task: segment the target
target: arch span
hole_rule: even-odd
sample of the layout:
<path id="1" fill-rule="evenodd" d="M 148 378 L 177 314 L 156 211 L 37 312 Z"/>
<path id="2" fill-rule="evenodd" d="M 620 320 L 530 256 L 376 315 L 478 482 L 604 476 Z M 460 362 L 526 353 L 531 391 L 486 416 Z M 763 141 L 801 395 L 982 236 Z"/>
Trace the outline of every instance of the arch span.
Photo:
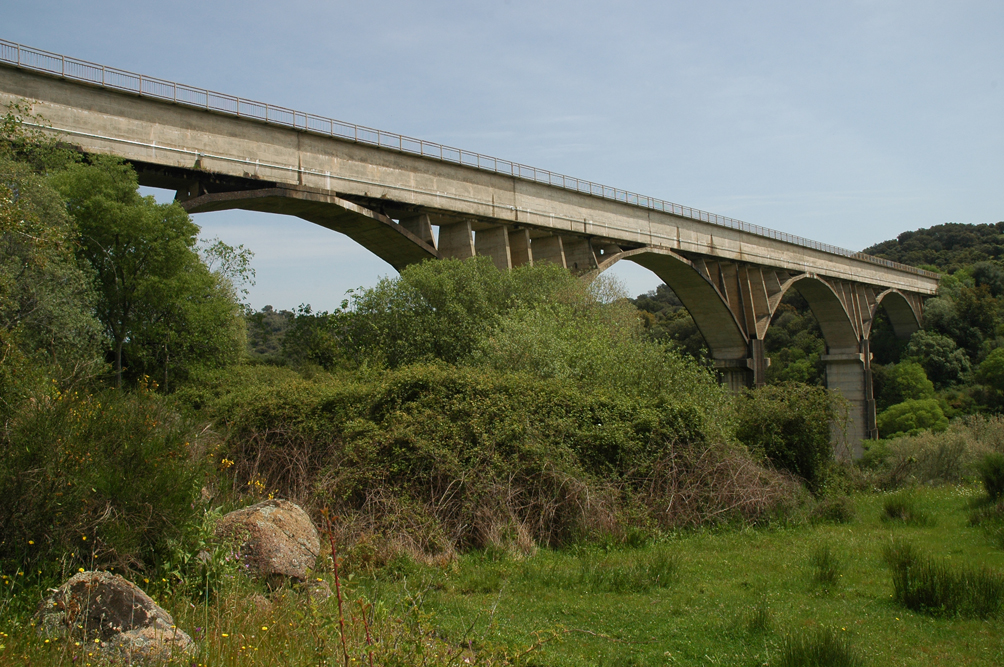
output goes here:
<path id="1" fill-rule="evenodd" d="M 387 262 L 397 270 L 426 259 L 442 257 L 436 248 L 384 215 L 333 195 L 297 188 L 276 187 L 257 190 L 240 190 L 199 195 L 179 202 L 190 213 L 238 209 L 292 215 L 348 236 Z"/>
<path id="2" fill-rule="evenodd" d="M 909 298 L 898 290 L 890 289 L 878 294 L 875 311 L 879 306 L 883 306 L 897 337 L 902 338 L 908 338 L 922 327 L 922 303 L 919 298 L 913 299 Z"/>
<path id="3" fill-rule="evenodd" d="M 826 282 L 811 274 L 806 274 L 791 280 L 785 287 L 785 293 L 789 289 L 794 289 L 806 300 L 819 325 L 830 354 L 849 353 L 858 354 L 860 339 L 850 316 L 836 291 Z"/>
<path id="4" fill-rule="evenodd" d="M 621 259 L 629 260 L 653 272 L 669 286 L 688 310 L 716 360 L 745 360 L 748 353 L 748 342 L 741 326 L 715 286 L 696 270 L 691 261 L 668 250 L 649 248 L 641 248 L 620 253 L 599 264 L 596 273 L 602 272 Z"/>

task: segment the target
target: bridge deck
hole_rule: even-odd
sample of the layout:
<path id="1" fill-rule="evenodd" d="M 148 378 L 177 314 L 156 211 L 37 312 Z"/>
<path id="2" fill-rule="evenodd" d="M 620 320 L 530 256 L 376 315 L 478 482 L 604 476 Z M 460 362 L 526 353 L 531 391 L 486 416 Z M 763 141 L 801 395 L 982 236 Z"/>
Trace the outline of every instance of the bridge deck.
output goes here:
<path id="1" fill-rule="evenodd" d="M 241 182 L 244 189 L 291 186 L 323 197 L 334 196 L 359 203 L 393 219 L 427 212 L 435 225 L 471 220 L 476 231 L 498 225 L 529 229 L 533 235 L 559 234 L 589 238 L 600 248 L 605 244 L 625 249 L 647 246 L 860 282 L 927 295 L 937 291 L 937 275 L 931 273 L 660 200 L 465 151 L 74 60 L 0 41 L 0 78 L 0 103 L 23 98 L 35 101 L 34 109 L 60 134 L 87 152 L 121 156 L 146 169 L 146 179 L 182 189 L 187 181 L 205 176 Z"/>

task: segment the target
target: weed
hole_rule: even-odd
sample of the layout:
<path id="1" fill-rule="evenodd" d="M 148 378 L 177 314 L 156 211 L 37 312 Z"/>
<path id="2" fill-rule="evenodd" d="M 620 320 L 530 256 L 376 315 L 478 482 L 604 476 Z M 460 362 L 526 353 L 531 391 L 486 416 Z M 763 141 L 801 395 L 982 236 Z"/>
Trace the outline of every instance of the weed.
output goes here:
<path id="1" fill-rule="evenodd" d="M 811 561 L 813 568 L 813 579 L 816 583 L 826 587 L 834 586 L 837 582 L 841 575 L 842 565 L 839 558 L 828 545 L 823 545 L 815 550 L 811 557 Z"/>
<path id="2" fill-rule="evenodd" d="M 931 515 L 917 507 L 917 500 L 910 492 L 900 492 L 887 497 L 883 504 L 884 513 L 882 517 L 883 521 L 901 522 L 911 526 L 921 527 L 934 525 L 935 521 Z"/>
<path id="3" fill-rule="evenodd" d="M 998 615 L 1004 603 L 1004 576 L 985 567 L 973 568 L 941 561 L 922 556 L 908 543 L 894 542 L 885 550 L 885 558 L 892 570 L 894 597 L 898 602 L 911 610 L 935 616 L 954 616 L 980 618 L 988 618 Z"/>
<path id="4" fill-rule="evenodd" d="M 821 628 L 816 631 L 801 635 L 789 635 L 785 640 L 779 660 L 775 663 L 775 667 L 858 667 L 865 664 L 852 648 L 849 642 L 831 629 Z"/>
<path id="5" fill-rule="evenodd" d="M 754 606 L 747 616 L 745 623 L 746 631 L 751 634 L 767 634 L 773 631 L 775 623 L 773 614 L 768 606 L 765 602 L 762 601 Z"/>
<path id="6" fill-rule="evenodd" d="M 976 467 L 987 493 L 991 500 L 997 502 L 1004 494 L 1004 454 L 996 452 L 992 452 L 987 454 L 977 463 Z"/>
<path id="7" fill-rule="evenodd" d="M 811 512 L 810 517 L 813 523 L 823 523 L 844 524 L 853 521 L 856 516 L 856 511 L 854 501 L 846 495 L 832 497 L 826 498 L 818 503 Z"/>

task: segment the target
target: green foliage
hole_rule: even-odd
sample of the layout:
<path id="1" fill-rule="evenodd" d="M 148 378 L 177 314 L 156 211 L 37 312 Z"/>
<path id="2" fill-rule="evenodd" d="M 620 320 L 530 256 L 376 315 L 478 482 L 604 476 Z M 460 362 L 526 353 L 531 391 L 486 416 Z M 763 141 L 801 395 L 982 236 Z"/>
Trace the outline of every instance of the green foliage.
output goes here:
<path id="1" fill-rule="evenodd" d="M 527 548 L 534 543 L 561 544 L 591 535 L 626 539 L 632 531 L 744 518 L 754 521 L 765 519 L 791 501 L 791 489 L 781 479 L 752 464 L 744 453 L 709 437 L 720 429 L 697 401 L 680 392 L 671 400 L 645 400 L 531 375 L 437 365 L 404 367 L 366 377 L 350 374 L 307 381 L 288 375 L 284 381 L 270 370 L 267 383 L 255 383 L 250 377 L 216 397 L 210 391 L 197 397 L 229 426 L 228 452 L 239 487 L 256 478 L 270 491 L 316 505 L 328 506 L 360 530 L 399 537 L 405 524 L 418 552 L 431 553 L 471 547 Z M 663 493 L 676 488 L 676 501 L 666 506 Z"/>
<path id="2" fill-rule="evenodd" d="M 735 436 L 755 454 L 763 457 L 774 467 L 791 472 L 805 479 L 810 489 L 819 489 L 823 483 L 826 467 L 833 457 L 830 426 L 838 417 L 831 395 L 824 388 L 791 383 L 779 384 L 746 392 L 738 406 L 738 425 Z"/>
<path id="3" fill-rule="evenodd" d="M 945 430 L 949 423 L 939 403 L 935 398 L 917 400 L 911 399 L 891 406 L 878 415 L 877 421 L 879 430 L 883 437 L 891 438 L 903 435 L 915 435 L 925 430 L 929 430 L 937 432 Z"/>
<path id="4" fill-rule="evenodd" d="M 788 382 L 816 385 L 824 385 L 825 364 L 822 359 L 826 349 L 818 323 L 812 314 L 806 301 L 796 290 L 790 290 L 783 298 L 773 317 L 764 340 L 765 354 L 772 360 L 767 372 L 769 382 L 773 384 Z"/>
<path id="5" fill-rule="evenodd" d="M 928 378 L 923 367 L 914 361 L 903 361 L 893 366 L 887 373 L 882 394 L 883 404 L 887 406 L 910 400 L 930 399 L 935 396 L 934 385 Z"/>
<path id="6" fill-rule="evenodd" d="M 969 359 L 963 350 L 957 348 L 955 341 L 948 337 L 924 330 L 920 330 L 912 335 L 905 351 L 906 358 L 921 364 L 926 375 L 938 387 L 944 388 L 964 382 L 970 371 Z"/>
<path id="7" fill-rule="evenodd" d="M 397 279 L 384 279 L 376 287 L 353 294 L 340 324 L 342 345 L 351 357 L 364 356 L 383 360 L 391 367 L 436 359 L 455 364 L 469 356 L 478 340 L 495 326 L 507 311 L 561 298 L 563 292 L 571 292 L 573 300 L 581 290 L 579 280 L 560 267 L 547 263 L 532 267 L 526 266 L 507 272 L 499 272 L 488 257 L 479 257 L 466 261 L 452 260 L 428 262 L 407 267 Z"/>
<path id="8" fill-rule="evenodd" d="M 899 522 L 908 525 L 922 527 L 932 525 L 934 521 L 930 515 L 918 506 L 915 496 L 910 491 L 904 491 L 888 496 L 883 502 L 883 511 L 882 520 L 888 522 Z"/>
<path id="9" fill-rule="evenodd" d="M 986 567 L 967 567 L 945 561 L 940 562 L 921 555 L 908 543 L 895 542 L 886 549 L 885 558 L 892 571 L 894 594 L 896 601 L 911 610 L 936 616 L 955 616 L 977 618 L 990 618 L 998 615 L 1004 603 L 1004 576 Z"/>
<path id="10" fill-rule="evenodd" d="M 930 265 L 946 273 L 952 273 L 959 269 L 972 264 L 1004 257 L 1004 223 L 975 225 L 956 223 L 948 223 L 901 234 L 894 240 L 886 241 L 866 249 L 865 253 L 913 266 Z"/>
<path id="11" fill-rule="evenodd" d="M 93 394 L 63 393 L 53 389 L 46 395 L 37 395 L 12 419 L 0 440 L 0 488 L 5 489 L 0 514 L 4 530 L 0 540 L 0 560 L 17 559 L 30 564 L 66 554 L 76 553 L 78 562 L 89 567 L 114 565 L 120 568 L 151 568 L 169 540 L 176 539 L 192 516 L 202 480 L 200 465 L 193 459 L 192 442 L 185 424 L 179 421 L 162 398 L 145 389 L 131 394 L 109 391 Z"/>
<path id="12" fill-rule="evenodd" d="M 856 516 L 856 509 L 853 499 L 846 495 L 823 498 L 812 510 L 810 517 L 814 523 L 821 523 L 844 524 L 853 521 Z"/>
<path id="13" fill-rule="evenodd" d="M 1004 453 L 996 452 L 991 452 L 987 454 L 977 463 L 976 468 L 986 491 L 990 499 L 995 502 L 1004 496 Z"/>
<path id="14" fill-rule="evenodd" d="M 112 348 L 117 384 L 121 385 L 123 374 L 135 382 L 147 374 L 162 379 L 165 391 L 172 375 L 185 375 L 196 365 L 225 365 L 239 359 L 245 345 L 244 326 L 232 283 L 220 274 L 214 274 L 201 260 L 195 246 L 198 229 L 178 203 L 163 205 L 138 194 L 136 176 L 130 166 L 112 158 L 94 157 L 91 164 L 74 164 L 50 177 L 63 196 L 80 232 L 79 257 L 93 268 L 99 296 L 96 310 Z"/>
<path id="15" fill-rule="evenodd" d="M 696 359 L 709 359 L 710 355 L 705 341 L 692 317 L 677 296 L 667 284 L 661 284 L 654 290 L 631 301 L 642 314 L 643 327 L 647 336 L 653 340 L 666 343 L 671 342 L 675 343 L 686 353 Z"/>

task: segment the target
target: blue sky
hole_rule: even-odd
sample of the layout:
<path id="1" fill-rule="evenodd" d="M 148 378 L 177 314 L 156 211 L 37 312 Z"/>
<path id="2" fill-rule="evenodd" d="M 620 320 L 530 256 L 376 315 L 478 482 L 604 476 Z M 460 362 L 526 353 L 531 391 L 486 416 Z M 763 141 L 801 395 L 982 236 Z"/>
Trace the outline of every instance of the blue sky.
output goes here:
<path id="1" fill-rule="evenodd" d="M 370 0 L 366 2 L 176 2 L 117 1 L 17 3 L 3 0 L 1 38 L 96 62 L 469 149 L 643 193 L 851 249 L 861 249 L 905 231 L 948 222 L 982 223 L 1004 220 L 1004 6 L 1001 2 L 556 2 L 513 0 L 455 2 Z M 335 308 L 348 288 L 370 285 L 395 271 L 344 237 L 292 218 L 239 211 L 196 215 L 205 235 L 253 249 L 258 283 L 251 291 L 252 306 Z M 613 269 L 632 294 L 653 289 L 659 279 L 626 261 Z"/>

